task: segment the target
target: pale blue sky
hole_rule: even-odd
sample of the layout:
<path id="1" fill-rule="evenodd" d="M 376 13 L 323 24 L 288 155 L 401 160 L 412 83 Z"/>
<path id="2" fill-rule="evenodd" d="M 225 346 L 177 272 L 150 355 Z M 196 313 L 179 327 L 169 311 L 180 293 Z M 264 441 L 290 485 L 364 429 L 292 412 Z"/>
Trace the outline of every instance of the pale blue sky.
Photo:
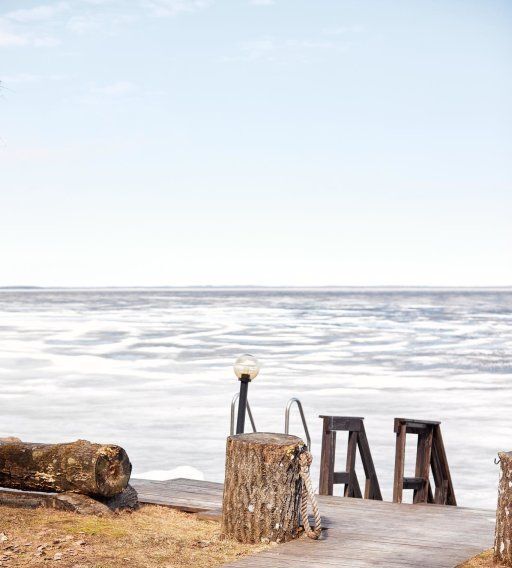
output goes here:
<path id="1" fill-rule="evenodd" d="M 0 285 L 184 285 L 188 284 L 339 285 L 512 285 L 512 3 L 492 1 L 195 0 L 69 0 L 41 2 L 0 0 L 0 182 Z"/>

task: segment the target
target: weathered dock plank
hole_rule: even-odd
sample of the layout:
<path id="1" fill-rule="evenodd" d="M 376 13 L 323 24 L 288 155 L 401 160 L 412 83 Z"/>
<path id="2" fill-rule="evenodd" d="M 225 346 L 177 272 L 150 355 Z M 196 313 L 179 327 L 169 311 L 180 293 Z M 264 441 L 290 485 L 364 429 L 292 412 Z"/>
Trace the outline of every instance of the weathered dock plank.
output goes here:
<path id="1" fill-rule="evenodd" d="M 227 566 L 234 568 L 286 568 L 294 566 L 301 568 L 362 568 L 375 567 L 398 568 L 453 568 L 466 559 L 491 546 L 493 541 L 495 514 L 491 511 L 448 506 L 419 504 L 414 505 L 319 495 L 318 499 L 323 518 L 323 526 L 327 527 L 321 540 L 314 541 L 304 538 L 274 547 L 257 555 L 244 558 Z M 131 480 L 132 485 L 138 490 L 141 502 L 154 503 L 194 512 L 202 511 L 206 518 L 219 519 L 222 502 L 223 484 L 179 479 L 168 481 Z"/>
<path id="2" fill-rule="evenodd" d="M 177 479 L 165 481 L 154 481 L 138 479 L 133 479 L 129 482 L 137 491 L 139 495 L 139 501 L 143 503 L 155 504 L 167 506 L 189 512 L 199 512 L 208 511 L 221 508 L 222 504 L 223 484 L 211 482 L 183 479 Z"/>
<path id="3" fill-rule="evenodd" d="M 452 568 L 468 558 L 492 545 L 494 525 L 494 515 L 492 511 L 482 511 L 443 506 L 397 504 L 363 500 L 347 499 L 339 497 L 336 503 L 324 503 L 323 498 L 319 498 L 320 508 L 325 515 L 324 524 L 330 527 L 324 533 L 324 539 L 316 542 L 306 539 L 281 545 L 260 554 L 256 558 L 244 559 L 228 566 L 241 568 L 250 566 L 256 568 L 271 566 L 275 568 L 297 566 L 324 568 L 335 566 L 356 568 L 360 567 L 383 566 L 390 568 Z"/>

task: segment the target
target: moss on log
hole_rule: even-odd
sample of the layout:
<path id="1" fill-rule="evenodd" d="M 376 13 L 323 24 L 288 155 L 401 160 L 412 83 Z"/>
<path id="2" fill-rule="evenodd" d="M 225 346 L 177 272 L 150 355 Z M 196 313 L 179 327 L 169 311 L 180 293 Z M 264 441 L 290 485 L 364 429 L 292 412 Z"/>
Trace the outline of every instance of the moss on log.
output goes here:
<path id="1" fill-rule="evenodd" d="M 131 464 L 124 449 L 115 445 L 94 444 L 85 440 L 61 444 L 45 444 L 27 443 L 4 438 L 0 443 L 0 487 L 24 490 L 56 492 L 71 492 L 94 496 L 111 497 L 120 493 L 127 487 L 131 472 Z"/>

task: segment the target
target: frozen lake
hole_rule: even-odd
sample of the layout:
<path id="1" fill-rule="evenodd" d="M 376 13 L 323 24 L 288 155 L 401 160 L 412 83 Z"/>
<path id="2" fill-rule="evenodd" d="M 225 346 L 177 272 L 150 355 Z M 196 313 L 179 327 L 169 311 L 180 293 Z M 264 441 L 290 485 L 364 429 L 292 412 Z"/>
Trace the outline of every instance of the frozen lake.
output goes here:
<path id="1" fill-rule="evenodd" d="M 298 396 L 303 402 L 313 439 L 314 479 L 317 483 L 320 448 L 321 414 L 363 416 L 384 498 L 391 497 L 394 457 L 394 416 L 442 421 L 442 429 L 459 505 L 495 508 L 499 467 L 492 462 L 498 450 L 512 450 L 512 290 L 240 289 L 45 289 L 0 291 L 0 436 L 14 435 L 28 441 L 66 441 L 79 438 L 117 443 L 126 448 L 134 465 L 134 475 L 189 465 L 203 472 L 206 479 L 222 481 L 225 438 L 228 433 L 230 402 L 238 387 L 231 366 L 238 354 L 253 352 L 264 365 L 259 376 L 250 387 L 249 398 L 260 431 L 283 431 L 284 408 L 289 397 Z M 292 421 L 292 433 L 303 434 L 296 413 Z M 344 467 L 344 443 L 339 445 L 340 469 Z M 411 476 L 414 446 L 408 446 Z"/>

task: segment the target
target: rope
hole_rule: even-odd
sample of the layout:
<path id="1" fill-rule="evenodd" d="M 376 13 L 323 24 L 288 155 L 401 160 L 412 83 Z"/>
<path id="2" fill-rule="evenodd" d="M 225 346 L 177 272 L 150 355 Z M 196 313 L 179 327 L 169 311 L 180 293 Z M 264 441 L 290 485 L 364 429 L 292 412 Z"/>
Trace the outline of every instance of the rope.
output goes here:
<path id="1" fill-rule="evenodd" d="M 308 451 L 304 451 L 299 455 L 300 467 L 300 473 L 302 480 L 301 505 L 301 513 L 302 521 L 306 535 L 310 538 L 314 539 L 318 539 L 321 533 L 321 518 L 313 488 L 310 475 L 310 466 L 312 462 L 312 454 Z M 314 529 L 311 528 L 308 516 L 308 498 L 311 503 L 314 519 Z"/>

